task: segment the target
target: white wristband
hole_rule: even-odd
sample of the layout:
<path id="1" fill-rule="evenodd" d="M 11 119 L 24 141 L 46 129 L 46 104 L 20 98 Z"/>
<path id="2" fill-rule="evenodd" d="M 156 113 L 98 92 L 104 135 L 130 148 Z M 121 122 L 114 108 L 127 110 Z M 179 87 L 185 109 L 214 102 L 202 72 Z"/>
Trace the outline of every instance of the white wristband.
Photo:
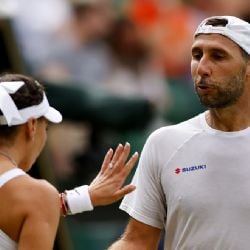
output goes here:
<path id="1" fill-rule="evenodd" d="M 90 211 L 93 210 L 93 206 L 91 201 L 88 189 L 89 186 L 88 185 L 85 185 L 78 187 L 71 190 L 66 190 L 65 192 L 67 205 L 70 211 L 70 214 L 74 214 L 79 213 L 86 211 Z"/>

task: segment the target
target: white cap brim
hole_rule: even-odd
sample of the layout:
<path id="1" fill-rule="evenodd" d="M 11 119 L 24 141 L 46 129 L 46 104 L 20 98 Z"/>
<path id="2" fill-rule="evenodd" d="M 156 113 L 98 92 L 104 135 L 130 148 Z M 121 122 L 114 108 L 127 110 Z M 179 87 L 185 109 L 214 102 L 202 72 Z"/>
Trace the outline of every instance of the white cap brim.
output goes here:
<path id="1" fill-rule="evenodd" d="M 60 112 L 54 108 L 53 107 L 49 107 L 48 111 L 44 116 L 47 120 L 53 123 L 60 123 L 62 120 L 62 116 Z"/>

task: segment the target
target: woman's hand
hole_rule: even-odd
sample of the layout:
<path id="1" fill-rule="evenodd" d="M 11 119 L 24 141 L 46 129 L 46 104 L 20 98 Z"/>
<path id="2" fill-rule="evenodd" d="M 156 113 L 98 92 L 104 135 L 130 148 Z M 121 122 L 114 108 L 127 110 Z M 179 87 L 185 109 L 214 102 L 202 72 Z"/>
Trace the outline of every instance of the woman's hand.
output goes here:
<path id="1" fill-rule="evenodd" d="M 105 157 L 100 171 L 96 177 L 89 186 L 89 190 L 90 198 L 94 207 L 99 206 L 107 205 L 115 202 L 121 199 L 125 195 L 131 192 L 136 188 L 131 184 L 123 186 L 124 183 L 136 162 L 138 158 L 138 152 L 134 153 L 132 157 L 127 161 L 130 151 L 130 144 L 126 142 L 125 146 L 119 144 L 114 154 L 111 148 L 107 153 Z"/>

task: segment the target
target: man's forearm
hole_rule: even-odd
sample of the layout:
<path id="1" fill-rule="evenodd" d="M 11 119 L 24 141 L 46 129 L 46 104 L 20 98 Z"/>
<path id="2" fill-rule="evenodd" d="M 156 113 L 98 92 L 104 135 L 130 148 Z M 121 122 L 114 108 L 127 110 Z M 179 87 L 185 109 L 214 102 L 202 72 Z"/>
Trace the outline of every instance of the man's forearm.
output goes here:
<path id="1" fill-rule="evenodd" d="M 157 228 L 148 225 L 136 220 L 137 219 L 130 218 L 130 220 L 125 231 L 119 240 L 118 240 L 112 245 L 107 249 L 110 250 L 154 250 L 158 249 L 159 242 L 161 233 L 161 230 Z"/>

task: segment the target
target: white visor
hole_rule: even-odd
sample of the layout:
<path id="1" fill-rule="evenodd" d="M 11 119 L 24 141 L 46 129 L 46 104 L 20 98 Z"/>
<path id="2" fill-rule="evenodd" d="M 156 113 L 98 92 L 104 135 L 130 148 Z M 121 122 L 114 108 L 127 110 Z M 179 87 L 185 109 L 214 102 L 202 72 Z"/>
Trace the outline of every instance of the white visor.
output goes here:
<path id="1" fill-rule="evenodd" d="M 0 87 L 0 108 L 3 114 L 0 118 L 0 125 L 6 125 L 10 126 L 19 125 L 26 123 L 30 118 L 36 118 L 45 117 L 49 121 L 53 123 L 59 123 L 62 121 L 62 117 L 61 113 L 54 108 L 50 106 L 45 93 L 43 95 L 43 99 L 41 103 L 37 105 L 35 105 L 25 108 L 18 110 L 15 104 L 9 94 L 10 93 L 15 93 L 20 87 L 24 85 L 24 82 L 1 82 Z"/>
<path id="2" fill-rule="evenodd" d="M 54 108 L 53 107 L 49 107 L 49 108 L 48 112 L 44 115 L 43 116 L 49 121 L 53 123 L 60 123 L 62 120 L 62 116 L 60 112 Z"/>

